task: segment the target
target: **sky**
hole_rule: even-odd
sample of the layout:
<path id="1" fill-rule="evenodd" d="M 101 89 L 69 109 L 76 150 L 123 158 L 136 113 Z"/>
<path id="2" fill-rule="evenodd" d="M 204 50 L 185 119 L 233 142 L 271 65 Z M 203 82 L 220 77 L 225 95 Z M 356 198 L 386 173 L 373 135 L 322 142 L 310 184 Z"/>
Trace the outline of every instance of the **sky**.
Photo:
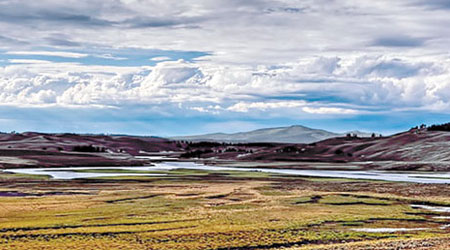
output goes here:
<path id="1" fill-rule="evenodd" d="M 191 0 L 44 0 L 35 1 L 0 0 L 0 131 L 20 131 L 131 134 L 141 135 L 170 136 L 222 132 L 236 132 L 268 127 L 290 126 L 296 124 L 338 132 L 358 130 L 391 134 L 424 123 L 428 124 L 450 122 L 450 2 L 446 0 Z"/>

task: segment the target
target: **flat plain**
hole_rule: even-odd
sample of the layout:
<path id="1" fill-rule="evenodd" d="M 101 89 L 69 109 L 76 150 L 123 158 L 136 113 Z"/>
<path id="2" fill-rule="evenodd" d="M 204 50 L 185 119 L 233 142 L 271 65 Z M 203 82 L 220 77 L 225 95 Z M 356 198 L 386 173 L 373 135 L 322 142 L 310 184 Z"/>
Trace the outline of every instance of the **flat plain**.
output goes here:
<path id="1" fill-rule="evenodd" d="M 0 172 L 0 249 L 237 249 L 426 249 L 450 249 L 450 199 L 450 188 L 448 184 L 423 184 L 331 178 L 296 177 L 257 172 L 178 170 L 167 171 L 168 176 L 128 176 L 65 180 L 57 180 L 44 176 L 22 175 Z"/>

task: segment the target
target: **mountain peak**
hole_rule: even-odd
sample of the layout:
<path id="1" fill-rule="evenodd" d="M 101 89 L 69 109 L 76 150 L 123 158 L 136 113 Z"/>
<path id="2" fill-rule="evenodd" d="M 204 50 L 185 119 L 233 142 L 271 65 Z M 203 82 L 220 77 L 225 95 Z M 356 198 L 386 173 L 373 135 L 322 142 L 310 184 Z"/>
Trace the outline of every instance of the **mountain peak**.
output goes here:
<path id="1" fill-rule="evenodd" d="M 298 127 L 299 128 L 310 128 L 302 125 L 292 125 L 288 127 L 290 128 L 294 128 Z"/>
<path id="2" fill-rule="evenodd" d="M 338 136 L 339 134 L 323 130 L 310 128 L 302 125 L 294 125 L 286 127 L 266 128 L 245 132 L 242 132 L 230 134 L 218 133 L 202 135 L 173 137 L 169 139 L 178 140 L 203 141 L 228 142 L 267 142 L 290 143 L 310 143 Z"/>

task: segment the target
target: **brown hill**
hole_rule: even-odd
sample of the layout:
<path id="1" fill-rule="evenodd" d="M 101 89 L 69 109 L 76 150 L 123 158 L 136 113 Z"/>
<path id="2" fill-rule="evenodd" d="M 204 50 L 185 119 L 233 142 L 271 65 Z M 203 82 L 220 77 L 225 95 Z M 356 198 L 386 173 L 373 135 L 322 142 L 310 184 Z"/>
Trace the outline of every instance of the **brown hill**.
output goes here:
<path id="1" fill-rule="evenodd" d="M 198 151 L 206 151 L 200 156 L 205 158 L 212 157 L 250 161 L 290 161 L 313 162 L 364 162 L 365 165 L 372 168 L 384 169 L 411 170 L 415 169 L 424 170 L 450 170 L 450 132 L 438 131 L 428 131 L 425 129 L 414 129 L 409 131 L 386 137 L 365 138 L 351 137 L 341 137 L 333 138 L 310 144 L 282 144 L 268 143 L 264 145 L 240 144 L 213 147 L 196 149 Z"/>
<path id="2" fill-rule="evenodd" d="M 173 141 L 154 137 L 95 135 L 26 133 L 18 134 L 0 134 L 0 168 L 10 167 L 39 166 L 45 167 L 70 166 L 130 165 L 141 165 L 150 163 L 148 159 L 136 158 L 137 155 L 147 155 L 152 152 L 171 151 L 172 155 L 190 159 L 199 158 L 212 160 L 217 159 L 240 161 L 262 161 L 266 162 L 279 161 L 302 162 L 337 162 L 342 163 L 357 162 L 368 168 L 398 170 L 409 170 L 446 171 L 450 170 L 450 132 L 438 131 L 430 131 L 426 129 L 412 129 L 412 130 L 387 137 L 362 138 L 354 137 L 339 137 L 308 144 L 270 143 L 230 143 Z"/>
<path id="3" fill-rule="evenodd" d="M 175 142 L 164 139 L 152 137 L 95 135 L 61 134 L 46 134 L 40 133 L 29 132 L 20 134 L 0 134 L 0 167 L 41 166 L 39 167 L 65 166 L 135 165 L 142 165 L 149 161 L 134 158 L 133 156 L 146 152 L 175 151 L 180 151 Z"/>

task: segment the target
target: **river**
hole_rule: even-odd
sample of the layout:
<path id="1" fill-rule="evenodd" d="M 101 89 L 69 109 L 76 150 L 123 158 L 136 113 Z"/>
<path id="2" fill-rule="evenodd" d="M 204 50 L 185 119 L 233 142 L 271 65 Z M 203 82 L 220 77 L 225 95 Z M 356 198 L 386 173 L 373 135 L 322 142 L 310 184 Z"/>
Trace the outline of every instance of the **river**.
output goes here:
<path id="1" fill-rule="evenodd" d="M 285 175 L 304 176 L 318 177 L 341 178 L 388 181 L 439 184 L 450 184 L 450 172 L 429 173 L 421 172 L 401 172 L 379 171 L 373 171 L 369 170 L 365 171 L 337 170 L 308 170 L 286 169 L 260 168 L 248 168 L 230 167 L 214 166 L 191 162 L 162 162 L 156 163 L 152 166 L 141 166 L 137 167 L 133 166 L 113 167 L 75 167 L 53 168 L 31 168 L 9 169 L 2 171 L 7 172 L 20 174 L 43 175 L 50 176 L 55 179 L 72 179 L 121 176 L 162 176 L 166 175 L 165 171 L 181 169 L 203 170 L 210 171 L 254 171 Z M 155 173 L 125 173 L 118 171 L 117 173 L 109 172 L 105 173 L 104 170 L 113 170 L 115 169 L 119 170 L 140 171 L 150 171 L 154 172 L 163 171 L 161 174 Z M 79 170 L 89 170 L 89 172 L 79 172 Z M 98 174 L 94 170 L 99 170 Z"/>

